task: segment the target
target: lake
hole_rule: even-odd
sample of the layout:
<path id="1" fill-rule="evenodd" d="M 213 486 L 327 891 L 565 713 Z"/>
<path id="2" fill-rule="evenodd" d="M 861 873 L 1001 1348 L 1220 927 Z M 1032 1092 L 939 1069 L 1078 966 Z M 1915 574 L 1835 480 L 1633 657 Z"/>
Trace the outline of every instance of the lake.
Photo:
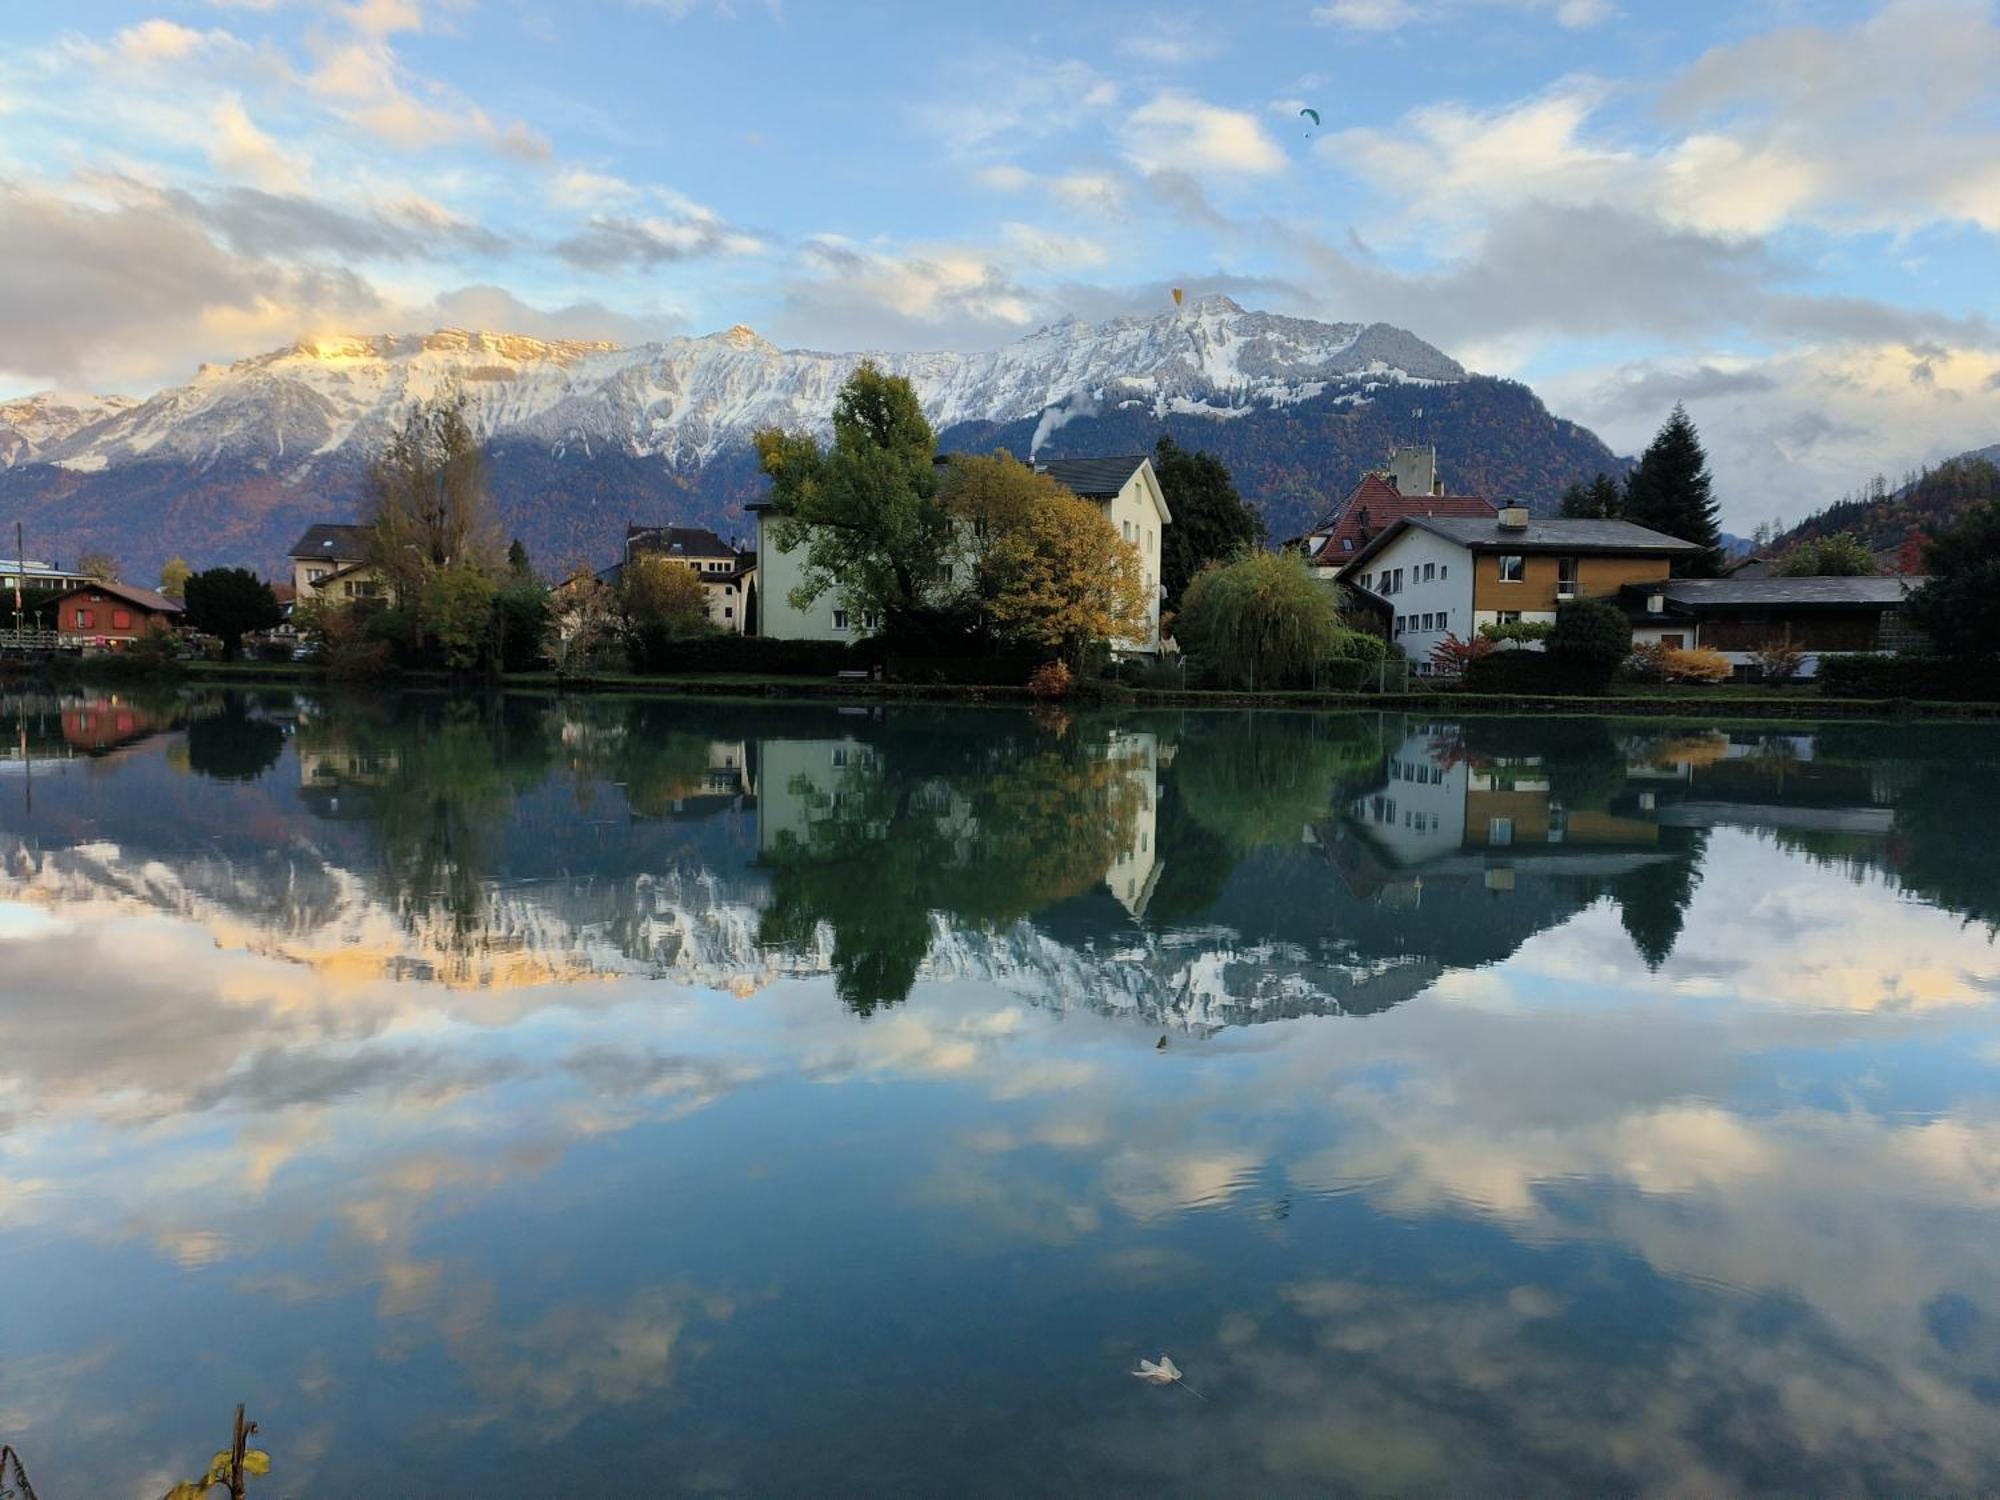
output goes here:
<path id="1" fill-rule="evenodd" d="M 157 1496 L 207 1463 L 243 1400 L 275 1465 L 252 1495 L 1929 1493 L 2000 1488 L 1999 726 L 1844 724 L 1711 728 L 1654 721 L 810 706 L 592 698 L 195 693 L 170 697 L 9 696 L 0 710 L 0 1414 L 42 1500 Z M 1129 1373 L 1165 1353 L 1186 1378 L 1154 1385 Z"/>

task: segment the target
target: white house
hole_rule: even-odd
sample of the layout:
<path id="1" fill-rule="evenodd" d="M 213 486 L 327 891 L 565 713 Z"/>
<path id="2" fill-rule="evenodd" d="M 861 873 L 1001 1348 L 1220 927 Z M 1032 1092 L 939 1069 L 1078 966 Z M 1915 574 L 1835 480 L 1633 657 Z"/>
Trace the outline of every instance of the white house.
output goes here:
<path id="1" fill-rule="evenodd" d="M 1036 463 L 1033 468 L 1100 507 L 1121 536 L 1138 550 L 1147 602 L 1147 621 L 1139 636 L 1112 644 L 1126 654 L 1151 654 L 1160 651 L 1161 550 L 1164 530 L 1173 519 L 1149 457 L 1137 455 L 1106 458 L 1060 459 Z M 851 640 L 865 637 L 880 625 L 878 620 L 856 616 L 831 589 L 806 610 L 795 609 L 789 597 L 803 577 L 803 549 L 788 553 L 777 547 L 771 533 L 772 514 L 767 500 L 748 506 L 757 519 L 757 570 L 760 593 L 759 634 L 786 639 Z"/>

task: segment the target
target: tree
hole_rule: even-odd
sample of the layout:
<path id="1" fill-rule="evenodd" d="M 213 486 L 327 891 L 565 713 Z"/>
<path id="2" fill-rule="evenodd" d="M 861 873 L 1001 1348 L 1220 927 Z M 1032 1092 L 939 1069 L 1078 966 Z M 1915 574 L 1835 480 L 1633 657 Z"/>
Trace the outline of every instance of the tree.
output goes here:
<path id="1" fill-rule="evenodd" d="M 179 600 L 184 598 L 185 587 L 192 570 L 184 558 L 177 556 L 167 562 L 161 569 L 159 591 L 164 597 Z"/>
<path id="2" fill-rule="evenodd" d="M 1808 539 L 1800 542 L 1780 558 L 1774 571 L 1779 577 L 1840 576 L 1873 576 L 1877 571 L 1875 555 L 1870 548 L 1851 532 L 1842 532 L 1835 535 Z"/>
<path id="3" fill-rule="evenodd" d="M 1616 481 L 1608 474 L 1600 471 L 1589 485 L 1574 482 L 1563 492 L 1558 513 L 1565 518 L 1594 519 L 1615 519 L 1624 515 L 1624 497 Z"/>
<path id="4" fill-rule="evenodd" d="M 880 613 L 894 626 L 898 616 L 923 609 L 944 581 L 944 563 L 951 537 L 950 515 L 936 497 L 935 438 L 909 382 L 864 360 L 843 386 L 835 403 L 833 447 L 824 451 L 808 436 L 764 428 L 754 439 L 761 467 L 772 482 L 770 531 L 774 544 L 785 553 L 805 549 L 800 582 L 789 601 L 801 610 L 831 591 L 847 610 L 863 618 Z"/>
<path id="5" fill-rule="evenodd" d="M 122 582 L 122 569 L 117 560 L 104 551 L 89 551 L 78 558 L 76 572 L 100 582 L 115 583 Z"/>
<path id="6" fill-rule="evenodd" d="M 1683 406 L 1678 404 L 1628 479 L 1624 499 L 1624 517 L 1642 526 L 1696 544 L 1704 551 L 1677 569 L 1688 576 L 1711 577 L 1720 573 L 1721 561 L 1718 506 L 1712 495 L 1712 479 L 1697 431 Z"/>
<path id="7" fill-rule="evenodd" d="M 1969 659 L 1991 659 L 2000 653 L 2000 503 L 1985 501 L 1970 507 L 1933 536 L 1923 551 L 1927 580 L 1913 592 L 1904 609 L 1909 623 L 1924 634 L 1938 654 Z"/>
<path id="8" fill-rule="evenodd" d="M 692 567 L 664 556 L 639 554 L 623 568 L 616 591 L 617 606 L 636 665 L 643 670 L 660 670 L 671 643 L 710 632 L 706 588 Z"/>
<path id="9" fill-rule="evenodd" d="M 1308 562 L 1295 554 L 1276 554 L 1257 549 L 1245 551 L 1227 563 L 1208 565 L 1189 585 L 1175 629 L 1182 644 L 1228 680 L 1280 687 L 1309 681 L 1315 667 L 1329 657 L 1340 631 L 1337 591 L 1314 576 Z"/>
<path id="10" fill-rule="evenodd" d="M 534 582 L 535 576 L 528 550 L 519 538 L 515 537 L 511 540 L 507 553 L 507 570 L 510 577 L 517 581 Z"/>
<path id="11" fill-rule="evenodd" d="M 274 628 L 283 621 L 283 612 L 270 586 L 246 568 L 214 568 L 189 576 L 185 588 L 185 622 L 195 630 L 217 637 L 221 641 L 225 660 L 234 660 L 239 653 L 243 634 Z"/>
<path id="12" fill-rule="evenodd" d="M 1057 493 L 1036 498 L 1021 517 L 1000 536 L 994 549 L 990 611 L 999 632 L 1056 652 L 1078 665 L 1086 648 L 1095 642 L 1141 639 L 1148 629 L 1148 605 L 1138 549 L 1121 537 L 1098 506 L 1057 488 Z"/>
<path id="13" fill-rule="evenodd" d="M 1172 519 L 1161 536 L 1162 608 L 1176 610 L 1191 579 L 1208 563 L 1230 557 L 1243 548 L 1263 545 L 1266 527 L 1261 514 L 1241 498 L 1224 463 L 1209 453 L 1179 448 L 1171 436 L 1162 435 L 1151 459 Z"/>
<path id="14" fill-rule="evenodd" d="M 487 572 L 471 557 L 462 556 L 427 575 L 419 600 L 419 614 L 442 652 L 445 665 L 456 673 L 476 668 L 487 655 L 493 641 L 495 585 Z"/>
<path id="15" fill-rule="evenodd" d="M 560 675 L 583 676 L 624 666 L 621 622 L 615 593 L 585 566 L 579 565 L 568 579 L 551 594 L 549 644 Z"/>
<path id="16" fill-rule="evenodd" d="M 421 599 L 431 577 L 463 561 L 489 573 L 496 570 L 499 549 L 482 454 L 461 399 L 446 397 L 413 405 L 367 473 L 369 563 L 381 574 L 393 599 L 406 607 Z"/>
<path id="17" fill-rule="evenodd" d="M 1607 601 L 1595 599 L 1574 599 L 1560 602 L 1554 629 L 1547 638 L 1546 649 L 1551 658 L 1591 675 L 1600 673 L 1607 679 L 1631 652 L 1631 626 L 1625 614 Z"/>
<path id="18" fill-rule="evenodd" d="M 237 693 L 224 693 L 219 713 L 198 715 L 189 722 L 186 740 L 189 770 L 219 781 L 252 782 L 269 772 L 280 760 L 285 742 L 284 729 L 276 722 L 250 714 L 246 703 Z"/>

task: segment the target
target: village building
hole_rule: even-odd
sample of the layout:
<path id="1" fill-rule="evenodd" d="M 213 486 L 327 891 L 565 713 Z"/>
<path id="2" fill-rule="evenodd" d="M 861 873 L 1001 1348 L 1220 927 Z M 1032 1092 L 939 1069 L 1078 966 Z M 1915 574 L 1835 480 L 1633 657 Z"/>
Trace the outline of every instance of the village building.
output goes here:
<path id="1" fill-rule="evenodd" d="M 130 585 L 94 580 L 61 596 L 56 605 L 56 628 L 61 644 L 68 649 L 122 650 L 142 637 L 174 628 L 183 612 L 182 604 L 154 591 Z"/>
<path id="2" fill-rule="evenodd" d="M 1386 468 L 1366 474 L 1351 492 L 1297 542 L 1321 578 L 1332 578 L 1357 552 L 1399 520 L 1409 516 L 1451 516 L 1491 518 L 1498 510 L 1485 496 L 1445 493 L 1437 472 L 1435 449 L 1430 447 L 1400 447 L 1392 450 Z"/>
<path id="3" fill-rule="evenodd" d="M 1616 599 L 1629 584 L 1665 584 L 1675 560 L 1692 557 L 1700 550 L 1694 545 L 1624 520 L 1535 519 L 1519 504 L 1490 516 L 1404 516 L 1371 540 L 1337 574 L 1338 579 L 1378 598 L 1388 606 L 1391 640 L 1423 675 L 1431 670 L 1431 653 L 1448 635 L 1469 640 L 1482 626 L 1554 621 L 1559 604 L 1574 598 Z"/>
<path id="4" fill-rule="evenodd" d="M 1163 532 L 1173 519 L 1149 456 L 1055 459 L 1033 464 L 1033 468 L 1101 509 L 1114 528 L 1139 553 L 1147 613 L 1145 623 L 1134 637 L 1110 643 L 1116 652 L 1127 655 L 1156 655 L 1160 650 L 1161 557 Z M 858 640 L 881 626 L 878 619 L 854 616 L 832 590 L 803 611 L 792 606 L 789 595 L 803 579 L 804 549 L 788 553 L 774 545 L 769 501 L 758 501 L 748 507 L 758 520 L 756 549 L 762 599 L 761 634 L 783 639 Z M 939 465 L 949 463 L 949 456 L 939 455 Z"/>
<path id="5" fill-rule="evenodd" d="M 627 526 L 623 560 L 597 574 L 601 582 L 616 586 L 626 566 L 641 556 L 659 557 L 683 564 L 693 570 L 704 586 L 709 622 L 724 633 L 744 634 L 754 629 L 758 570 L 758 554 L 725 542 L 710 529 L 669 526 Z"/>
<path id="6" fill-rule="evenodd" d="M 310 526 L 289 551 L 295 604 L 301 605 L 321 601 L 342 605 L 385 596 L 385 588 L 378 571 L 368 564 L 369 528 L 360 525 L 320 523 Z"/>
<path id="7" fill-rule="evenodd" d="M 1740 676 L 1749 674 L 1761 647 L 1785 641 L 1805 654 L 1798 675 L 1814 676 L 1821 657 L 1846 653 L 1922 650 L 1921 638 L 1903 616 L 1903 606 L 1924 578 L 1901 575 L 1838 577 L 1746 577 L 1740 574 L 1720 579 L 1674 579 L 1624 585 L 1619 598 L 1632 623 L 1634 643 L 1715 650 L 1726 656 Z"/>

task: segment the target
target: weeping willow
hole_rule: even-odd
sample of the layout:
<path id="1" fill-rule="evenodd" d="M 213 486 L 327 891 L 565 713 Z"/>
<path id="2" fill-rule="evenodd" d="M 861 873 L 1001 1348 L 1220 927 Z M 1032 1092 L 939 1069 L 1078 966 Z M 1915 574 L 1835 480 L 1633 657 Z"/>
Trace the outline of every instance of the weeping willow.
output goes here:
<path id="1" fill-rule="evenodd" d="M 1205 567 L 1188 586 L 1176 625 L 1177 637 L 1224 681 L 1250 686 L 1280 687 L 1310 684 L 1315 667 L 1333 655 L 1342 631 L 1337 590 L 1316 577 L 1307 562 L 1296 554 L 1245 549 L 1227 561 Z"/>

